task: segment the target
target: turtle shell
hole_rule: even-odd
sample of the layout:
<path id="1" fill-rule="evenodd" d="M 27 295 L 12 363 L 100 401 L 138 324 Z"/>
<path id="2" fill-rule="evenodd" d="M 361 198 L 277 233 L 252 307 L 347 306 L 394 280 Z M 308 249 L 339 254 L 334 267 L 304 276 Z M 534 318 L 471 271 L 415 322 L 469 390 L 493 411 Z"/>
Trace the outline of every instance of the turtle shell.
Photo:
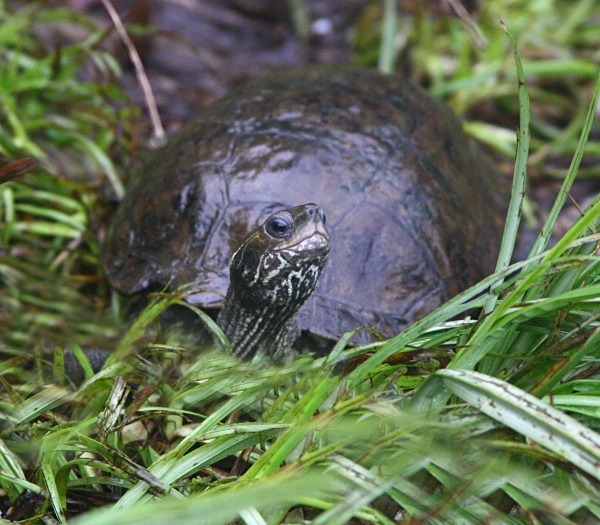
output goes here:
<path id="1" fill-rule="evenodd" d="M 333 339 L 350 329 L 366 325 L 389 337 L 493 270 L 503 226 L 506 185 L 492 163 L 461 130 L 461 123 L 447 107 L 407 81 L 363 69 L 323 66 L 279 71 L 239 87 L 189 123 L 149 159 L 144 169 L 134 176 L 110 230 L 103 254 L 103 264 L 112 285 L 126 295 L 194 282 L 188 301 L 204 307 L 220 307 L 226 292 L 230 257 L 247 233 L 274 211 L 307 202 L 317 202 L 325 211 L 331 239 L 331 255 L 315 293 L 302 310 L 300 327 Z"/>

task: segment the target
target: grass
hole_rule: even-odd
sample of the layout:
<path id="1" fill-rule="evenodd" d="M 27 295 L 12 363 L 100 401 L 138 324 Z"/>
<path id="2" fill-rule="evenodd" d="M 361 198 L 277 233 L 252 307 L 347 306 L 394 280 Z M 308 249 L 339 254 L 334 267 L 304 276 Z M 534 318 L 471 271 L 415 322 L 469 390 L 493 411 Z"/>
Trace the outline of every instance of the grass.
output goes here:
<path id="1" fill-rule="evenodd" d="M 126 308 L 104 281 L 98 267 L 99 246 L 112 196 L 120 195 L 135 113 L 111 78 L 119 69 L 100 49 L 105 33 L 83 17 L 58 9 L 1 10 L 3 53 L 1 83 L 0 153 L 6 158 L 35 157 L 40 167 L 1 187 L 0 324 L 0 517 L 16 521 L 91 524 L 228 523 L 482 523 L 594 523 L 600 520 L 600 324 L 600 200 L 596 198 L 554 246 L 547 243 L 574 180 L 597 173 L 598 133 L 594 118 L 600 87 L 589 50 L 600 42 L 598 31 L 587 23 L 593 3 L 581 0 L 563 12 L 552 2 L 527 2 L 527 6 L 507 1 L 486 3 L 480 25 L 489 47 L 479 50 L 460 20 L 428 17 L 422 12 L 384 24 L 383 46 L 405 41 L 414 54 L 414 72 L 468 116 L 484 102 L 497 104 L 484 128 L 471 118 L 469 128 L 512 154 L 518 141 L 506 140 L 500 112 L 520 118 L 513 199 L 497 271 L 388 341 L 361 348 L 347 347 L 343 339 L 329 357 L 302 356 L 287 366 L 242 362 L 218 349 L 203 351 L 164 336 L 154 327 L 158 312 L 180 302 L 179 294 L 160 295 L 125 329 Z M 527 261 L 509 264 L 528 174 L 562 178 L 562 189 Z M 68 21 L 86 29 L 85 41 L 45 54 L 35 40 L 18 38 L 31 23 L 48 23 L 53 20 Z M 65 376 L 64 349 L 68 347 L 86 365 L 81 346 L 112 344 L 117 352 L 98 375 L 85 366 L 85 379 L 78 385 Z M 511 39 L 494 23 L 501 5 L 512 13 L 507 25 L 516 36 L 524 58 L 514 60 Z M 403 49 L 387 49 L 383 54 L 388 65 Z M 554 108 L 556 83 L 567 96 Z M 547 31 L 561 16 L 566 29 Z M 486 313 L 478 318 L 464 317 L 476 307 Z M 572 159 L 570 168 L 559 169 L 565 157 Z M 418 28 L 401 38 L 393 33 Z"/>

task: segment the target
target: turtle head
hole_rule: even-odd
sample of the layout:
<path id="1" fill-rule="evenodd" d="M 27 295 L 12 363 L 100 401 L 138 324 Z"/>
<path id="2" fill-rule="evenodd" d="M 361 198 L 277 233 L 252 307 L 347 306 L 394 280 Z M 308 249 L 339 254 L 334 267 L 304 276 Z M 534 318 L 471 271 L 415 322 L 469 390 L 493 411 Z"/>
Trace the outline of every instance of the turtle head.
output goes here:
<path id="1" fill-rule="evenodd" d="M 279 211 L 269 217 L 258 227 L 248 235 L 232 258 L 230 276 L 230 286 L 234 287 L 237 299 L 247 307 L 263 308 L 271 306 L 285 310 L 289 307 L 295 312 L 312 293 L 329 254 L 329 236 L 325 226 L 325 216 L 321 208 L 311 203 Z"/>
<path id="2" fill-rule="evenodd" d="M 325 214 L 316 204 L 306 204 L 277 212 L 266 219 L 264 223 L 250 233 L 233 256 L 230 268 L 230 282 L 226 297 L 217 322 L 230 339 L 233 351 L 241 357 L 253 356 L 259 352 L 266 352 L 277 359 L 290 354 L 292 344 L 298 334 L 296 315 L 299 309 L 314 290 L 329 253 L 329 236 L 325 226 Z"/>

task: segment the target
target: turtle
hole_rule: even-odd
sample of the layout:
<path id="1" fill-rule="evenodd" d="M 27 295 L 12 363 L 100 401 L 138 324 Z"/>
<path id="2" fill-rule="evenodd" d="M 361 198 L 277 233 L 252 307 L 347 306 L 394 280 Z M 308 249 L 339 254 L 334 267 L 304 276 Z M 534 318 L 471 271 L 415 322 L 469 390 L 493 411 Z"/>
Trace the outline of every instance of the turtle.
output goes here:
<path id="1" fill-rule="evenodd" d="M 484 150 L 463 132 L 460 119 L 444 104 L 405 79 L 351 66 L 310 66 L 275 71 L 240 85 L 184 125 L 132 178 L 108 231 L 101 258 L 110 285 L 128 296 L 192 283 L 186 301 L 211 311 L 231 312 L 228 264 L 248 234 L 280 210 L 290 210 L 299 203 L 317 203 L 327 216 L 330 256 L 314 292 L 297 314 L 297 324 L 304 333 L 335 341 L 345 332 L 367 326 L 354 337 L 356 343 L 368 342 L 373 336 L 390 337 L 493 271 L 502 234 L 507 192 L 501 174 Z M 226 327 L 242 321 L 226 312 L 219 317 Z M 249 358 L 257 347 L 249 343 L 250 350 L 236 349 Z M 286 286 L 303 286 L 302 278 L 286 282 Z M 241 272 L 233 269 L 233 280 Z M 289 346 L 291 336 L 282 337 Z M 275 308 L 268 315 L 280 315 Z"/>

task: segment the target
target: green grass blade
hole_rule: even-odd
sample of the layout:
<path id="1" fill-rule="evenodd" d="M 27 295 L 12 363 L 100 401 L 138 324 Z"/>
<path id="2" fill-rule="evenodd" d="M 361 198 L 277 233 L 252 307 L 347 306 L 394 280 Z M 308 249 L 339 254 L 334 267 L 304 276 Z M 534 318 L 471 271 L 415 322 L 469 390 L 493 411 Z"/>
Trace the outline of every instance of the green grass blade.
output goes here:
<path id="1" fill-rule="evenodd" d="M 495 271 L 503 270 L 509 266 L 515 247 L 520 222 L 527 179 L 527 164 L 530 141 L 530 105 L 523 68 L 516 42 L 506 27 L 502 24 L 504 30 L 512 45 L 518 82 L 519 114 L 519 128 L 517 134 L 517 148 L 510 202 L 499 254 Z M 492 311 L 497 299 L 496 293 L 492 293 L 487 299 L 484 308 L 484 314 Z M 491 290 L 496 290 L 502 283 L 498 282 Z"/>
<path id="2" fill-rule="evenodd" d="M 13 500 L 17 498 L 24 488 L 38 492 L 40 491 L 39 486 L 36 491 L 34 485 L 25 480 L 25 475 L 19 463 L 19 459 L 10 449 L 2 439 L 0 439 L 0 485 Z"/>
<path id="3" fill-rule="evenodd" d="M 515 431 L 533 440 L 566 459 L 600 481 L 600 435 L 571 417 L 522 390 L 499 379 L 476 372 L 463 370 L 442 370 L 437 372 L 438 376 L 443 378 L 444 385 L 457 396 L 477 408 L 490 417 L 501 422 Z"/>
<path id="4" fill-rule="evenodd" d="M 49 494 L 52 505 L 61 523 L 66 524 L 67 522 L 64 510 L 66 505 L 66 496 L 65 491 L 67 490 L 60 491 L 55 478 L 53 470 L 50 463 L 46 462 L 42 456 L 41 469 L 44 481 Z"/>
<path id="5" fill-rule="evenodd" d="M 38 417 L 43 413 L 50 410 L 74 396 L 71 392 L 64 388 L 56 386 L 52 386 L 43 390 L 27 399 L 19 406 L 15 410 L 10 416 L 12 423 L 18 425 L 34 419 Z"/>
<path id="6" fill-rule="evenodd" d="M 380 72 L 391 74 L 394 70 L 396 55 L 397 21 L 397 15 L 396 11 L 397 7 L 395 0 L 383 0 L 384 8 L 383 18 L 381 30 L 382 34 L 378 66 Z"/>
<path id="7" fill-rule="evenodd" d="M 181 501 L 167 500 L 124 509 L 108 510 L 104 509 L 81 516 L 71 521 L 71 525 L 112 525 L 117 523 L 121 525 L 162 525 L 166 523 L 193 523 L 199 525 L 232 524 L 241 511 L 252 508 L 269 506 L 270 508 L 290 505 L 309 498 L 324 498 L 336 488 L 333 480 L 325 489 L 322 480 L 323 472 L 303 473 L 289 470 L 279 474 L 239 488 L 232 491 L 212 491 L 203 495 L 191 497 Z M 328 480 L 334 477 L 328 475 Z"/>
<path id="8" fill-rule="evenodd" d="M 580 136 L 578 144 L 567 173 L 560 190 L 547 219 L 535 243 L 530 252 L 530 256 L 536 255 L 543 251 L 547 245 L 554 228 L 560 212 L 563 207 L 573 183 L 582 160 L 588 140 L 592 125 L 595 119 L 600 95 L 600 75 L 598 75 L 591 101 Z"/>

